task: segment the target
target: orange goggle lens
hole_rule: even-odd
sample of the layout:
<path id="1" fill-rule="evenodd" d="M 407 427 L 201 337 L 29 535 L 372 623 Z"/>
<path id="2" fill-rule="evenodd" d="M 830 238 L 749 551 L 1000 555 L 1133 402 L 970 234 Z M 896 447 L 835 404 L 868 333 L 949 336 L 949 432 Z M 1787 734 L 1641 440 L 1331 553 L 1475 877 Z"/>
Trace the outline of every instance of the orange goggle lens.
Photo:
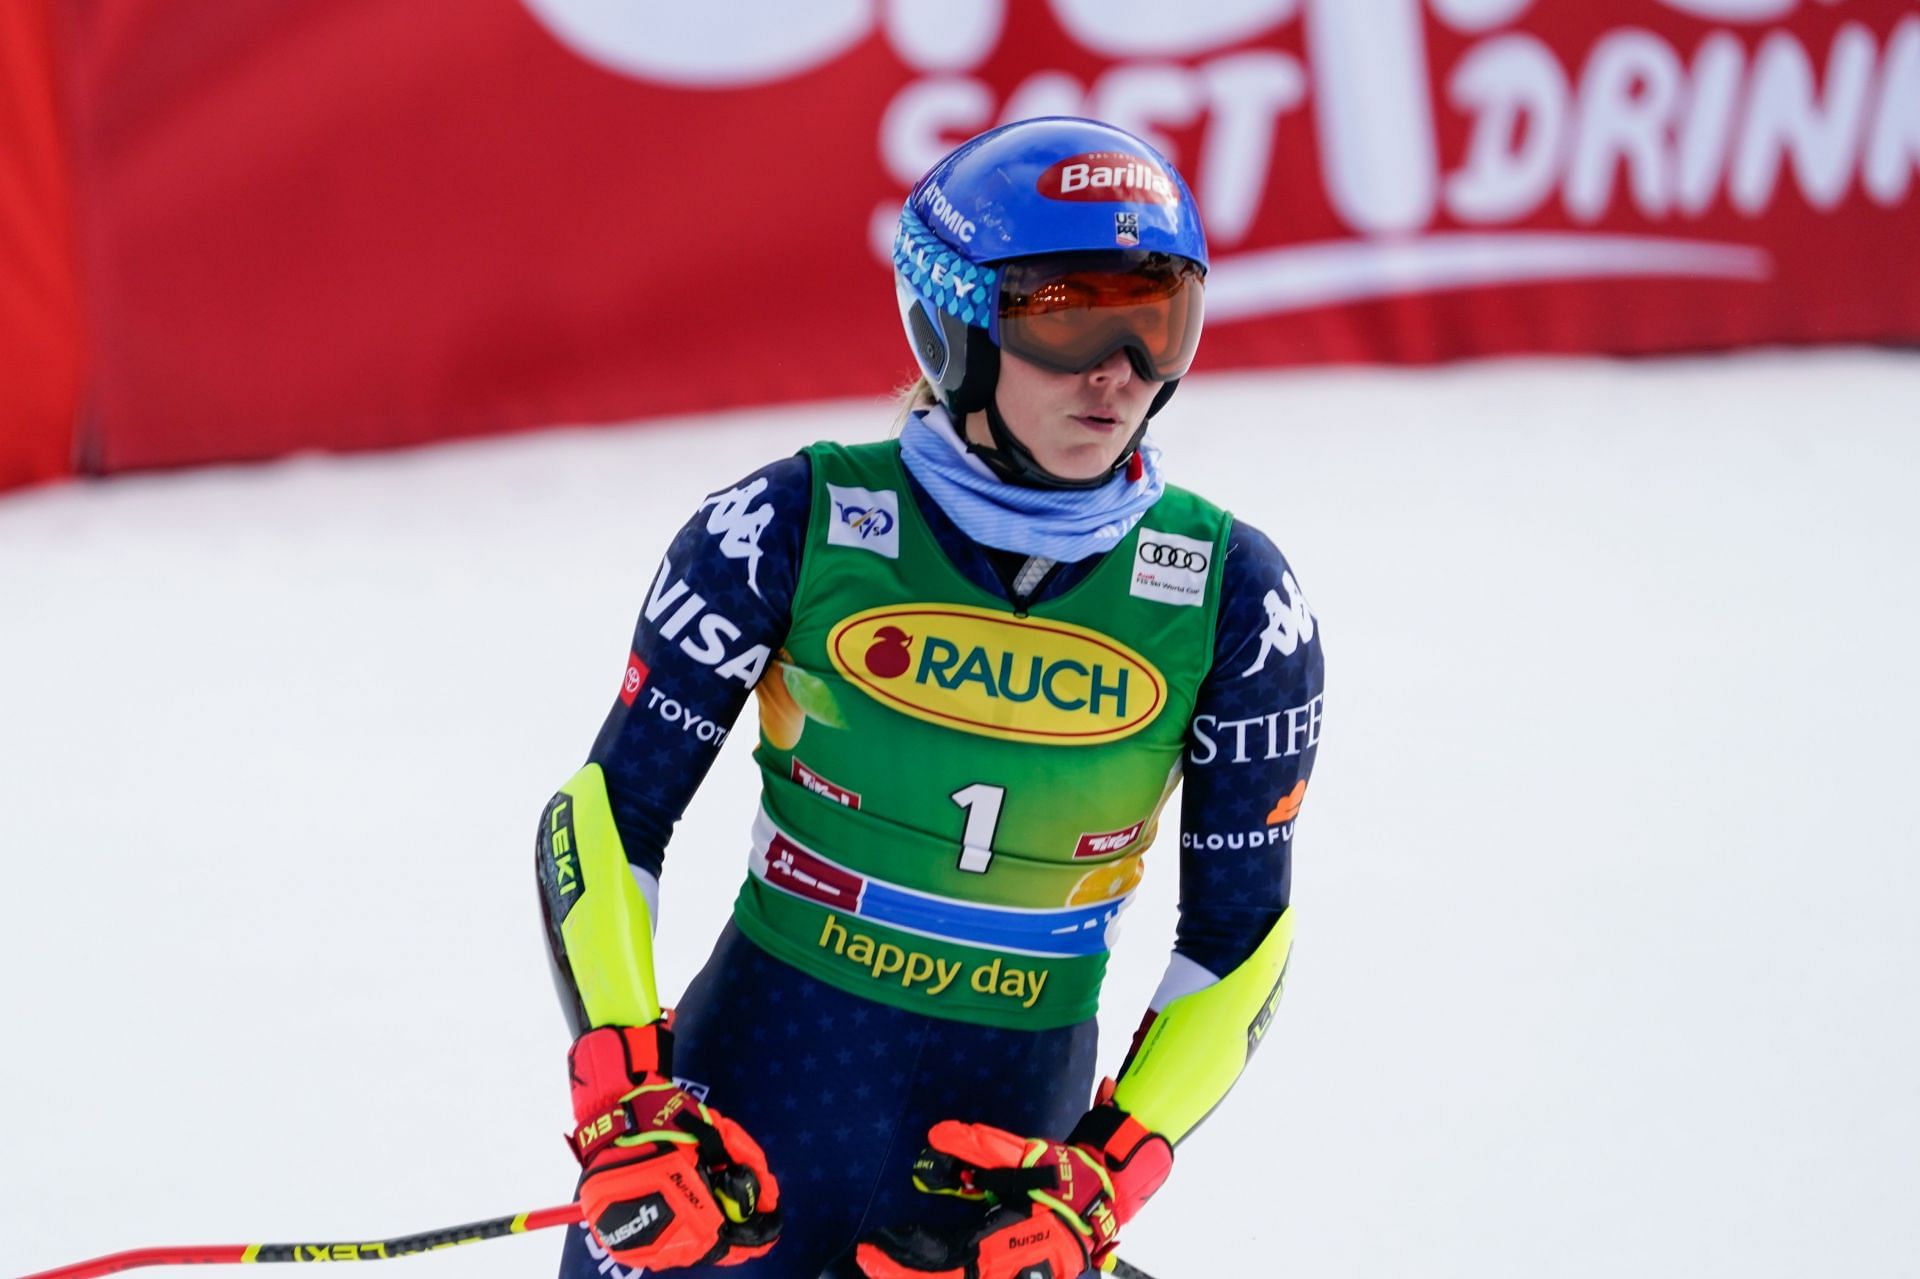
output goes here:
<path id="1" fill-rule="evenodd" d="M 1204 271 L 1196 262 L 1166 254 L 1141 252 L 1067 256 L 1008 263 L 1003 269 L 999 306 L 1000 348 L 1059 372 L 1081 372 L 1105 360 L 1116 350 L 1127 349 L 1141 374 L 1161 382 L 1184 376 L 1196 351 L 1202 327 Z"/>

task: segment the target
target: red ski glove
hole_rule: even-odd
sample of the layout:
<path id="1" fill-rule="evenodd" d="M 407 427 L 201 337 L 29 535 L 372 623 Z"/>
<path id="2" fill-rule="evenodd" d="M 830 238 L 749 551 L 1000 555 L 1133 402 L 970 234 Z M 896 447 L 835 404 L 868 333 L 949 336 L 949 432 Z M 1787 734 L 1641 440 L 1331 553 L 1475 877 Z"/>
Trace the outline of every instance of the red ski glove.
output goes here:
<path id="1" fill-rule="evenodd" d="M 1104 1099 L 1083 1117 L 1066 1143 L 1023 1138 L 990 1126 L 944 1120 L 929 1131 L 929 1147 L 915 1164 L 914 1181 L 921 1190 L 997 1203 L 979 1227 L 958 1237 L 940 1236 L 920 1228 L 878 1231 L 857 1247 L 856 1260 L 869 1279 L 1068 1279 L 1112 1265 L 1119 1231 L 1171 1172 L 1172 1146 Z"/>
<path id="2" fill-rule="evenodd" d="M 664 1020 L 644 1027 L 599 1027 L 578 1038 L 569 1054 L 573 1108 L 577 1124 L 570 1143 L 584 1170 L 578 1198 L 592 1232 L 619 1263 L 651 1271 L 698 1264 L 731 1265 L 766 1254 L 780 1235 L 779 1191 L 761 1149 L 740 1127 L 671 1081 L 671 1033 Z"/>

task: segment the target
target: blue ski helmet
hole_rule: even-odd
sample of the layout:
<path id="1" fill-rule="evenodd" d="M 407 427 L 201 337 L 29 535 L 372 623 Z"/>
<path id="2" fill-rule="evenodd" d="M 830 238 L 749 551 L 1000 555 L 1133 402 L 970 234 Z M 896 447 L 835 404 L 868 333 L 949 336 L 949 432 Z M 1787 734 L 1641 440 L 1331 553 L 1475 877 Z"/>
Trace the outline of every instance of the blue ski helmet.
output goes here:
<path id="1" fill-rule="evenodd" d="M 998 449 L 979 453 L 1008 479 L 1060 487 L 1095 486 L 1108 478 L 1069 482 L 1043 472 L 1006 429 L 994 401 L 1002 347 L 1051 367 L 1077 372 L 1124 348 L 1139 374 L 1165 383 L 1148 410 L 1149 419 L 1163 407 L 1190 363 L 1202 324 L 1201 287 L 1208 261 L 1204 232 L 1192 194 L 1173 165 L 1140 138 L 1102 122 L 1070 117 L 1042 117 L 1005 125 L 971 138 L 939 161 L 909 193 L 892 250 L 896 289 L 908 342 L 937 399 L 959 420 L 975 410 L 985 410 Z M 1070 342 L 1044 346 L 1048 329 L 1002 315 L 1010 286 L 1049 262 L 1098 263 L 1108 273 L 1136 272 L 1168 280 L 1165 291 L 1178 289 L 1172 321 L 1147 338 L 1119 323 L 1083 327 Z M 1129 461 L 1144 424 L 1116 465 Z"/>

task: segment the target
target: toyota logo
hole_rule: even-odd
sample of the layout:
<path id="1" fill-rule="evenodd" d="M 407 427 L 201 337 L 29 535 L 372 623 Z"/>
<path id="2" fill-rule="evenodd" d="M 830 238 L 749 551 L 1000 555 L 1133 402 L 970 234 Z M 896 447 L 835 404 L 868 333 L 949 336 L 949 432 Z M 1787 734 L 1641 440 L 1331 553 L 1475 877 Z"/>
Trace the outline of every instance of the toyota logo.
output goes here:
<path id="1" fill-rule="evenodd" d="M 1142 541 L 1139 545 L 1138 552 L 1140 559 L 1155 566 L 1199 572 L 1207 568 L 1208 558 L 1204 553 L 1160 543 Z"/>

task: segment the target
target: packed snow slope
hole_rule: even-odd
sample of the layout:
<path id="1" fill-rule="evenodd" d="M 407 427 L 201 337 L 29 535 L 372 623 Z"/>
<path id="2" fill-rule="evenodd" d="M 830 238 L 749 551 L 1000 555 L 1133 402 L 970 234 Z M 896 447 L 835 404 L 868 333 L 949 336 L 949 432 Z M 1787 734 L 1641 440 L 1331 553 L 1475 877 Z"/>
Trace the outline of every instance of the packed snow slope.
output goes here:
<path id="1" fill-rule="evenodd" d="M 1298 944 L 1277 1026 L 1231 1099 L 1180 1150 L 1173 1181 L 1125 1236 L 1125 1253 L 1162 1279 L 1234 1275 L 1614 1279 L 1907 1274 L 1920 1258 L 1920 928 L 1920 747 L 1920 357 L 1857 351 L 1652 362 L 1509 362 L 1450 368 L 1195 376 L 1157 429 L 1173 476 L 1264 526 L 1289 554 L 1324 629 L 1329 685 L 1325 739 L 1295 840 Z M 531 877 L 531 835 L 546 795 L 578 765 L 621 679 L 631 626 L 667 538 L 706 493 L 815 438 L 884 436 L 889 406 L 859 401 L 354 457 L 78 483 L 0 498 L 0 790 L 8 863 L 0 904 L 0 1276 L 139 1245 L 375 1237 L 564 1202 L 571 1187 L 563 1028 L 547 975 Z M 669 849 L 658 954 L 669 999 L 700 964 L 741 879 L 754 789 L 750 711 Z M 1102 1061 L 1114 1068 L 1166 957 L 1176 890 L 1171 835 L 1154 853 L 1107 989 Z M 396 1263 L 396 1273 L 502 1279 L 551 1274 L 552 1232 Z"/>

